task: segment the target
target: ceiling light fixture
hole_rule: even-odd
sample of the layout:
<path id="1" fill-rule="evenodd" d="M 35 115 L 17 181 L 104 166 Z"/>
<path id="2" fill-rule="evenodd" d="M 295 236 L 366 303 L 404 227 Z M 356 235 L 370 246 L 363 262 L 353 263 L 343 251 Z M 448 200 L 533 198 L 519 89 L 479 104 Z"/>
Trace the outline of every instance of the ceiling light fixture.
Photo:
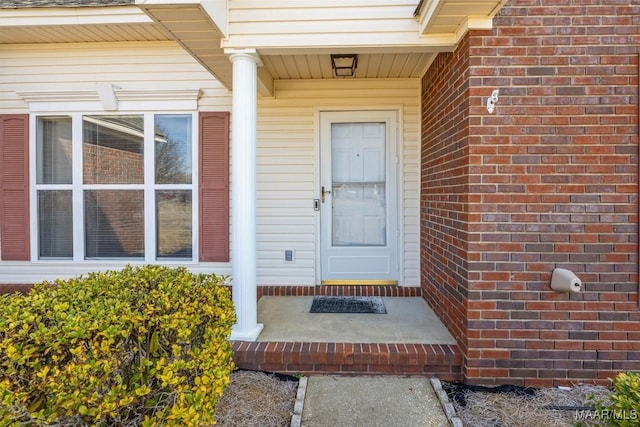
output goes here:
<path id="1" fill-rule="evenodd" d="M 351 77 L 355 76 L 355 71 L 357 67 L 358 55 L 356 54 L 331 54 L 331 63 L 334 74 L 337 77 Z"/>

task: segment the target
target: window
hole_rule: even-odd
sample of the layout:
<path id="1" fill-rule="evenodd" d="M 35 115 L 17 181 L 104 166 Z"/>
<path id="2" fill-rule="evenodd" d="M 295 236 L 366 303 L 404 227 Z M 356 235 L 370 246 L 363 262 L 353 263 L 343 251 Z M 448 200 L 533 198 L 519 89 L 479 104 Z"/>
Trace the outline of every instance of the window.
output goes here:
<path id="1" fill-rule="evenodd" d="M 192 114 L 146 114 L 38 116 L 36 120 L 36 177 L 37 253 L 39 259 L 125 259 L 150 261 L 165 260 L 193 260 L 195 256 L 194 209 L 194 145 L 197 137 L 196 124 Z"/>

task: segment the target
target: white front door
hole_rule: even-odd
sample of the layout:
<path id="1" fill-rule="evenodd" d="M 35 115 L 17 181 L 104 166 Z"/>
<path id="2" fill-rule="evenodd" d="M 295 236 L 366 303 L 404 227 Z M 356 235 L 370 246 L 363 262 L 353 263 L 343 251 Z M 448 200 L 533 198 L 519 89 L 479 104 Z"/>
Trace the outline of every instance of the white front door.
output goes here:
<path id="1" fill-rule="evenodd" d="M 393 111 L 373 111 L 343 112 L 322 112 L 320 118 L 320 141 L 321 187 L 320 191 L 321 241 L 321 281 L 326 284 L 359 281 L 370 283 L 397 283 L 399 268 L 398 264 L 397 185 L 396 173 L 397 165 L 396 143 L 397 135 L 397 113 Z"/>

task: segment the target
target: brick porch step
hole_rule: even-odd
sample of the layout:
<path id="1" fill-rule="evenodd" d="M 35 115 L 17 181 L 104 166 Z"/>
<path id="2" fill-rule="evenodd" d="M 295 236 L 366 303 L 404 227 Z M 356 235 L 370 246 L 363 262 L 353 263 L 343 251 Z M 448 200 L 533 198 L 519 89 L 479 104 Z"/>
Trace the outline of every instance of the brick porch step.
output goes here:
<path id="1" fill-rule="evenodd" d="M 462 357 L 457 345 L 430 344 L 342 343 L 310 342 L 255 342 L 233 341 L 234 360 L 238 368 L 282 373 L 293 375 L 297 374 L 312 375 L 324 374 L 361 375 L 372 374 L 416 375 L 434 376 L 447 381 L 460 381 L 462 377 L 461 373 Z"/>

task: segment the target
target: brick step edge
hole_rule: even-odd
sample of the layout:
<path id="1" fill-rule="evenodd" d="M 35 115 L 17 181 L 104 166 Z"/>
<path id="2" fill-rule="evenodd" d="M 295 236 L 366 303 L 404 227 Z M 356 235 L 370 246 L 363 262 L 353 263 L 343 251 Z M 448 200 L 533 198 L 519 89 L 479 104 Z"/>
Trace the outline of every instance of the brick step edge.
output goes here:
<path id="1" fill-rule="evenodd" d="M 300 342 L 255 342 L 233 341 L 234 361 L 239 368 L 296 375 L 341 374 L 347 375 L 362 374 L 427 375 L 458 382 L 461 378 L 462 355 L 456 345 L 436 344 L 334 343 Z"/>

